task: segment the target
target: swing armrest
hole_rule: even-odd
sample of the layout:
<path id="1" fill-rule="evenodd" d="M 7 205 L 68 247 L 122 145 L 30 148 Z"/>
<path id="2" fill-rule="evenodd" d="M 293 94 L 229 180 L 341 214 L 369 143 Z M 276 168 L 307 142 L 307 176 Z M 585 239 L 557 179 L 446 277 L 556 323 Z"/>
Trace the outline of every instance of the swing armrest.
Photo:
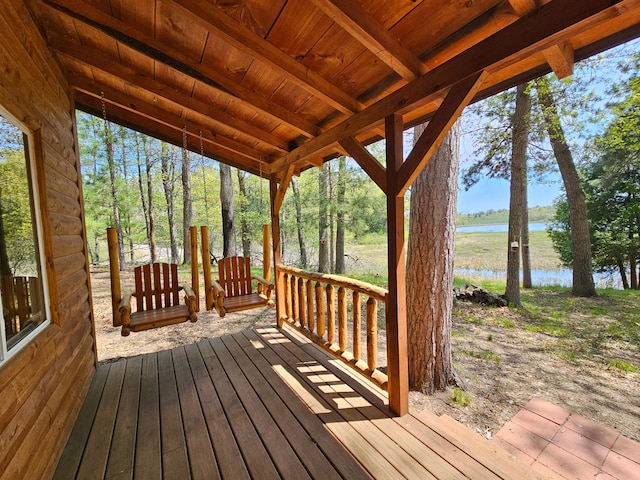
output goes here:
<path id="1" fill-rule="evenodd" d="M 226 314 L 226 310 L 224 306 L 225 291 L 221 286 L 216 280 L 212 280 L 210 289 L 212 290 L 213 294 L 213 306 L 220 316 L 220 317 L 224 317 Z"/>
<path id="2" fill-rule="evenodd" d="M 122 325 L 122 329 L 121 334 L 125 336 L 129 335 L 130 330 L 131 314 L 131 300 L 135 292 L 134 290 L 126 290 L 123 294 L 122 298 L 120 302 L 119 309 Z"/>
<path id="3" fill-rule="evenodd" d="M 185 292 L 184 300 L 190 314 L 190 321 L 195 322 L 197 318 L 196 311 L 197 313 L 197 298 L 193 289 L 190 285 L 185 284 L 180 287 Z"/>
<path id="4" fill-rule="evenodd" d="M 252 279 L 258 281 L 258 292 L 264 294 L 268 300 L 272 299 L 271 298 L 272 292 L 275 288 L 274 284 L 269 282 L 261 276 L 257 275 L 252 275 Z"/>

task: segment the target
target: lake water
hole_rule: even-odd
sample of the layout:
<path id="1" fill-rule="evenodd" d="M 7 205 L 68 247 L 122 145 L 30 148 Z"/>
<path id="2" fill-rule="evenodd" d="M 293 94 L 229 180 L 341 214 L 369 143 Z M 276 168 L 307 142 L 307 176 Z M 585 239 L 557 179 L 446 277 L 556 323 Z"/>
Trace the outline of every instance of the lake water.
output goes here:
<path id="1" fill-rule="evenodd" d="M 497 224 L 495 225 L 485 225 L 465 226 L 461 226 L 456 229 L 456 233 L 478 233 L 489 232 L 493 233 L 508 232 L 508 224 Z M 529 223 L 529 231 L 545 231 L 548 225 L 545 223 Z"/>

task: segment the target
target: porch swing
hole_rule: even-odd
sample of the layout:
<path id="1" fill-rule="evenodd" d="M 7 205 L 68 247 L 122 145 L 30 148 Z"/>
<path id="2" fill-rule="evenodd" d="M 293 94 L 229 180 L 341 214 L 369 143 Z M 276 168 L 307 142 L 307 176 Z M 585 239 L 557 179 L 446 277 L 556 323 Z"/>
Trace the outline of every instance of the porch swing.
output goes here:
<path id="1" fill-rule="evenodd" d="M 205 291 L 205 307 L 207 311 L 215 309 L 221 318 L 228 312 L 235 312 L 267 306 L 271 307 L 275 306 L 272 296 L 275 286 L 270 281 L 270 226 L 266 223 L 262 228 L 263 238 L 263 276 L 253 275 L 251 271 L 251 257 L 239 256 L 226 257 L 217 260 L 218 280 L 212 280 L 211 275 L 211 254 L 209 246 L 208 226 L 201 226 L 201 250 L 203 267 Z M 261 182 L 260 197 L 260 211 L 263 211 L 262 192 L 262 184 Z M 254 292 L 253 281 L 257 282 L 257 288 Z M 262 170 L 259 178 L 262 180 Z M 202 141 L 201 143 L 201 156 L 202 154 Z"/>
<path id="2" fill-rule="evenodd" d="M 199 306 L 198 295 L 190 285 L 180 285 L 178 279 L 178 265 L 174 263 L 162 263 L 156 262 L 135 267 L 134 271 L 135 287 L 121 292 L 120 271 L 117 232 L 115 228 L 107 228 L 107 234 L 110 268 L 113 316 L 113 326 L 122 326 L 121 335 L 128 336 L 131 331 L 136 332 L 184 322 L 188 320 L 196 323 Z M 196 289 L 198 284 L 197 248 L 197 232 L 195 227 L 190 227 L 191 253 L 191 280 Z M 110 143 L 104 98 L 104 94 L 102 95 L 103 113 L 108 144 Z M 183 127 L 183 148 L 186 152 L 186 127 Z M 180 291 L 184 291 L 184 304 L 180 303 Z M 136 311 L 132 311 L 132 298 L 136 299 Z"/>

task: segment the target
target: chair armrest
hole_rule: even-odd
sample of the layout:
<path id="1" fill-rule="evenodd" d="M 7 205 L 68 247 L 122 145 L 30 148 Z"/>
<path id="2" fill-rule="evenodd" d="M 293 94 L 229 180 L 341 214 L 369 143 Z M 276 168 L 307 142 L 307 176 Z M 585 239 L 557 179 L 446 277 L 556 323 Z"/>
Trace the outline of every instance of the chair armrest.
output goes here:
<path id="1" fill-rule="evenodd" d="M 258 275 L 252 275 L 252 279 L 257 281 L 259 283 L 258 287 L 258 291 L 264 295 L 268 301 L 271 301 L 272 293 L 275 288 L 274 284 L 269 282 L 262 277 Z"/>
<path id="2" fill-rule="evenodd" d="M 129 326 L 131 321 L 131 299 L 134 294 L 134 290 L 126 290 L 123 294 L 119 307 L 120 317 L 121 315 L 122 329 L 121 334 L 125 336 L 129 335 L 130 330 Z"/>
<path id="3" fill-rule="evenodd" d="M 182 285 L 180 288 L 184 290 L 185 293 L 184 300 L 190 314 L 190 320 L 194 323 L 197 319 L 197 299 L 195 293 L 193 289 L 190 285 Z"/>
<path id="4" fill-rule="evenodd" d="M 226 314 L 226 310 L 224 306 L 224 299 L 226 295 L 225 291 L 222 287 L 216 280 L 212 280 L 211 287 L 210 287 L 213 292 L 213 306 L 220 316 L 220 317 L 224 317 Z"/>

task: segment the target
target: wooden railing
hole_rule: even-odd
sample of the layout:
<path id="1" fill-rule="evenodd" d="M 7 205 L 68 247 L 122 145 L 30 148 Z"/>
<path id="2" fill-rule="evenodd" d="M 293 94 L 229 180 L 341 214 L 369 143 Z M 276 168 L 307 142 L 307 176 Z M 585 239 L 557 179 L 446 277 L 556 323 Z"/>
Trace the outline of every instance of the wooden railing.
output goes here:
<path id="1" fill-rule="evenodd" d="M 336 275 L 310 272 L 280 264 L 276 267 L 284 276 L 284 308 L 287 321 L 311 339 L 360 372 L 367 376 L 386 389 L 387 383 L 387 375 L 378 370 L 378 316 L 379 304 L 386 307 L 388 293 L 385 289 L 363 282 Z M 363 332 L 362 318 L 363 302 L 365 306 L 365 320 L 366 352 L 362 342 Z M 386 347 L 382 353 L 386 354 Z"/>

